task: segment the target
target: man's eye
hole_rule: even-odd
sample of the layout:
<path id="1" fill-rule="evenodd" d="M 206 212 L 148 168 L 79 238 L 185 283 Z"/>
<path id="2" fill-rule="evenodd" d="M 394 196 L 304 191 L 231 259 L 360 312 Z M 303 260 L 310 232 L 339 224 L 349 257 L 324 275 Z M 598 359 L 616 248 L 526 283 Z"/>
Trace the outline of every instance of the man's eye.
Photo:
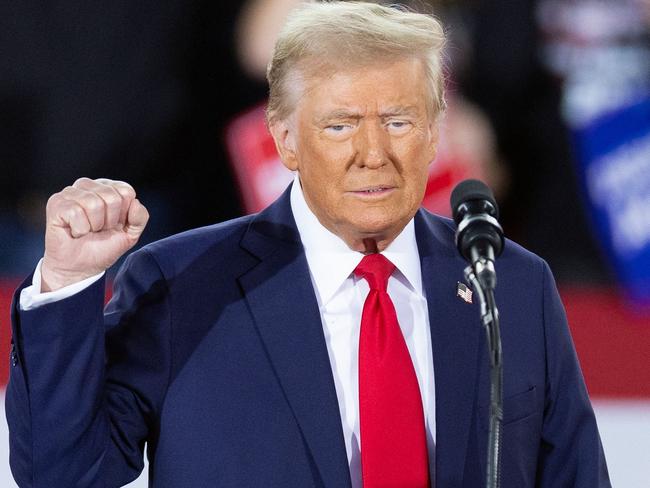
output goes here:
<path id="1" fill-rule="evenodd" d="M 327 126 L 325 129 L 326 132 L 332 135 L 336 135 L 337 136 L 346 134 L 352 129 L 352 125 L 350 124 L 334 124 Z"/>
<path id="2" fill-rule="evenodd" d="M 408 133 L 408 132 L 412 126 L 411 122 L 403 120 L 393 120 L 387 122 L 386 127 L 388 132 L 396 135 L 400 135 Z"/>
<path id="3" fill-rule="evenodd" d="M 409 125 L 410 125 L 410 123 L 406 121 L 390 121 L 388 124 L 390 127 L 400 129 L 398 128 L 403 128 Z"/>

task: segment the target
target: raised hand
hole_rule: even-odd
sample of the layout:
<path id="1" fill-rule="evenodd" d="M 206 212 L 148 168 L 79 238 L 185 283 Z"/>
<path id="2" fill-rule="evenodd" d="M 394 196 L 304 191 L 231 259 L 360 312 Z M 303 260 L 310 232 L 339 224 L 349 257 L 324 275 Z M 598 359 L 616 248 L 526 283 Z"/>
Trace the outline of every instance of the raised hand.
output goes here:
<path id="1" fill-rule="evenodd" d="M 97 274 L 107 269 L 127 251 L 135 245 L 143 232 L 149 217 L 148 211 L 138 200 L 134 189 L 128 183 L 106 179 L 92 180 L 88 178 L 80 178 L 74 184 L 51 196 L 47 203 L 46 220 L 45 253 L 41 270 L 42 278 L 41 291 L 53 291 Z"/>

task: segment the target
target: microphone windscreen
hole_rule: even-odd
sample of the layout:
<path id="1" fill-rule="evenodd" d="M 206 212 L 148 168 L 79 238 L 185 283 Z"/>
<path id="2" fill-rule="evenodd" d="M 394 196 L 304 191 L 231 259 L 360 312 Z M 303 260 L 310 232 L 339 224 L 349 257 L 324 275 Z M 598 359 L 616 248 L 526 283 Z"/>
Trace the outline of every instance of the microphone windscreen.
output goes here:
<path id="1" fill-rule="evenodd" d="M 451 194 L 450 199 L 451 208 L 454 220 L 457 220 L 457 214 L 459 206 L 463 203 L 473 200 L 488 200 L 496 209 L 498 208 L 492 191 L 484 182 L 474 179 L 468 179 L 459 183 L 454 189 Z"/>

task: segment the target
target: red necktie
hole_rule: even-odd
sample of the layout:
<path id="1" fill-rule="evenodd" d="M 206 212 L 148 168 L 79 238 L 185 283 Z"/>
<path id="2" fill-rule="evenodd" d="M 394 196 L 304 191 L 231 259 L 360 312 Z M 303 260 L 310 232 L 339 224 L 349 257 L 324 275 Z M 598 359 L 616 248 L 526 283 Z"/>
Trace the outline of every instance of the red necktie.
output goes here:
<path id="1" fill-rule="evenodd" d="M 365 279 L 371 288 L 364 304 L 361 322 L 359 349 L 359 403 L 363 488 L 429 488 L 428 461 L 423 409 L 419 387 L 412 361 L 399 325 L 393 303 L 387 292 L 388 279 L 396 267 L 381 254 L 371 254 L 365 256 L 355 270 L 354 274 Z"/>

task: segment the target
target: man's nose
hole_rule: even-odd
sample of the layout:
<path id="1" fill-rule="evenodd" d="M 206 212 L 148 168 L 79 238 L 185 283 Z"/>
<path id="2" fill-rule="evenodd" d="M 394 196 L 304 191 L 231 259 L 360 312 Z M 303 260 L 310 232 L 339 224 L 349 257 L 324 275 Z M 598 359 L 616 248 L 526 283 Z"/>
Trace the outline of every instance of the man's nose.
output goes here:
<path id="1" fill-rule="evenodd" d="M 388 150 L 389 140 L 388 135 L 380 122 L 372 122 L 368 121 L 363 123 L 361 129 L 357 133 L 356 141 L 355 142 L 357 151 L 358 165 L 370 168 L 378 168 L 384 165 L 388 162 Z"/>

